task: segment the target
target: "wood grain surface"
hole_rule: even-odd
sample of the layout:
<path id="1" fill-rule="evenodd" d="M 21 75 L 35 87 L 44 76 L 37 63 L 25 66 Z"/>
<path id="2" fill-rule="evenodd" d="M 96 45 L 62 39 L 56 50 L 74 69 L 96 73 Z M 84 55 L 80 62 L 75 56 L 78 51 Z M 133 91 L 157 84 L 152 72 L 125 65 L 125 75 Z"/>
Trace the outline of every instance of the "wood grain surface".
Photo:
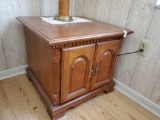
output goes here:
<path id="1" fill-rule="evenodd" d="M 87 77 L 90 75 L 91 77 L 90 69 L 91 66 L 92 67 L 94 58 L 95 53 L 95 45 L 93 44 L 89 45 L 87 45 L 79 47 L 74 47 L 70 48 L 62 49 L 62 67 L 61 87 L 61 94 L 62 98 L 61 99 L 62 103 L 66 102 L 72 99 L 82 95 L 89 92 L 90 81 L 90 77 Z"/>
<path id="2" fill-rule="evenodd" d="M 7 97 L 11 107 L 13 111 L 17 118 L 17 120 L 35 120 L 36 118 L 34 114 L 33 110 L 30 109 L 30 105 L 28 105 L 28 104 L 27 100 L 28 101 L 25 95 L 21 89 L 19 88 L 18 84 L 15 84 L 17 83 L 13 81 L 7 84 L 3 84 L 2 87 L 4 89 L 4 93 L 5 93 Z M 21 116 L 21 114 L 24 114 L 24 116 Z"/>
<path id="3" fill-rule="evenodd" d="M 42 18 L 35 16 L 37 17 L 31 16 L 25 16 L 23 17 L 17 17 L 18 20 L 26 27 L 32 30 L 33 33 L 39 34 L 44 38 L 46 38 L 46 40 L 50 45 L 54 46 L 55 45 L 66 44 L 77 42 L 84 42 L 88 40 L 98 39 L 106 37 L 114 37 L 121 36 L 123 37 L 124 33 L 124 30 L 126 30 L 128 35 L 134 32 L 130 30 L 125 28 L 116 26 L 114 25 L 101 22 L 93 20 L 90 20 L 93 22 L 86 22 L 69 24 L 59 25 L 52 25 L 45 22 L 40 19 Z M 86 19 L 88 19 L 87 17 Z M 115 38 L 111 38 L 113 39 Z"/>
<path id="4" fill-rule="evenodd" d="M 93 75 L 91 79 L 91 87 L 90 85 L 91 90 L 93 90 L 105 85 L 105 84 L 110 83 L 113 79 L 112 80 L 113 76 L 113 72 L 114 68 L 117 55 L 119 49 L 121 45 L 121 41 L 119 40 L 113 40 L 115 41 L 110 41 L 101 43 L 97 43 L 96 51 L 93 67 Z"/>
<path id="5" fill-rule="evenodd" d="M 93 98 L 92 99 L 85 102 L 74 108 L 70 109 L 66 112 L 65 116 L 59 119 L 60 120 L 125 120 L 143 120 L 159 120 L 159 118 L 154 115 L 136 103 L 125 96 L 119 92 L 115 90 L 114 92 L 107 94 L 103 94 Z M 39 94 L 32 84 L 28 79 L 25 74 L 24 74 L 17 76 L 7 79 L 0 81 L 0 93 L 1 95 L 0 100 L 2 105 L 8 104 L 2 108 L 4 109 L 0 109 L 0 120 L 51 120 L 46 110 L 46 107 L 41 98 Z M 7 98 L 4 101 L 3 98 Z"/>
<path id="6" fill-rule="evenodd" d="M 58 15 L 63 16 L 69 16 L 70 0 L 69 2 L 69 0 L 59 0 L 58 4 L 59 3 L 58 11 Z"/>
<path id="7" fill-rule="evenodd" d="M 1 86 L 0 91 L 0 99 L 1 97 L 0 101 L 1 105 L 0 103 L 0 110 L 2 110 L 9 106 L 9 102 L 5 94 L 3 89 L 2 88 Z"/>
<path id="8" fill-rule="evenodd" d="M 16 117 L 16 116 L 13 111 L 10 107 L 8 107 L 0 111 L 0 120 L 18 120 Z"/>
<path id="9" fill-rule="evenodd" d="M 53 51 L 52 47 L 50 47 L 48 43 L 41 37 L 36 35 L 36 33 L 31 32 L 29 29 L 25 28 L 24 27 L 25 31 L 26 40 L 28 59 L 28 64 L 30 68 L 31 68 L 33 73 L 39 81 L 39 82 L 42 86 L 42 87 L 45 91 L 51 100 L 51 101 L 57 105 L 59 103 L 60 79 L 60 70 L 59 65 L 61 63 L 57 63 L 58 60 L 59 62 L 59 57 L 57 57 L 57 55 L 56 50 Z M 55 57 L 54 62 L 52 57 Z M 53 71 L 55 71 L 55 75 L 54 76 Z M 54 54 L 56 54 L 55 56 L 51 56 Z"/>

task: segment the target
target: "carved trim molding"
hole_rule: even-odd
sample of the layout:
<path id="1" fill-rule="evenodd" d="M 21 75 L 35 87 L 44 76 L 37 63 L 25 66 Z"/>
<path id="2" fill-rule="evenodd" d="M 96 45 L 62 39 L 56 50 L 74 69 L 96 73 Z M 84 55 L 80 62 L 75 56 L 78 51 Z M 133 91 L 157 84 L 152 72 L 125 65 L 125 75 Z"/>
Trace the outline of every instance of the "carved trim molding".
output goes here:
<path id="1" fill-rule="evenodd" d="M 78 46 L 91 44 L 95 44 L 96 43 L 109 41 L 114 40 L 119 40 L 123 38 L 123 36 L 115 36 L 113 37 L 108 37 L 97 39 L 87 40 L 86 42 L 86 40 L 78 42 L 66 43 L 62 44 L 62 43 L 59 45 L 53 45 L 53 48 L 65 48 Z"/>

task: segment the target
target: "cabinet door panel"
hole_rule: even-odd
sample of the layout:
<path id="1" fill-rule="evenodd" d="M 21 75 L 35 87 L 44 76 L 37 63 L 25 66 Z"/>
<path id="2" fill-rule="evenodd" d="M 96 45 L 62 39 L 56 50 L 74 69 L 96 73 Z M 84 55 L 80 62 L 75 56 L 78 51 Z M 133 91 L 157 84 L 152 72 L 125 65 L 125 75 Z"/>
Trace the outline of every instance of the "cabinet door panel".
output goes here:
<path id="1" fill-rule="evenodd" d="M 98 43 L 96 47 L 96 56 L 94 62 L 94 73 L 92 77 L 91 84 L 91 90 L 93 90 L 102 86 L 111 82 L 112 81 L 114 66 L 116 58 L 119 48 L 121 44 L 121 41 L 120 40 L 116 40 L 114 41 L 110 41 L 106 42 Z"/>
<path id="2" fill-rule="evenodd" d="M 61 92 L 61 102 L 63 103 L 67 101 L 75 98 L 88 92 L 89 90 L 90 78 L 88 77 L 89 75 L 89 71 L 90 67 L 93 63 L 94 53 L 95 49 L 95 45 L 87 45 L 85 46 L 76 47 L 70 48 L 62 49 L 62 75 Z"/>
<path id="3" fill-rule="evenodd" d="M 85 78 L 87 75 L 87 63 L 86 59 L 82 56 L 81 56 L 77 58 L 76 58 L 71 65 L 70 72 L 70 82 L 69 82 L 71 87 L 70 88 L 70 93 L 75 91 L 77 90 L 85 87 Z"/>
<path id="4" fill-rule="evenodd" d="M 99 74 L 97 75 L 97 79 L 98 83 L 100 81 L 102 81 L 110 78 L 108 78 L 109 73 L 112 63 L 112 59 L 113 55 L 112 57 L 112 51 L 105 51 L 101 58 L 99 62 Z"/>

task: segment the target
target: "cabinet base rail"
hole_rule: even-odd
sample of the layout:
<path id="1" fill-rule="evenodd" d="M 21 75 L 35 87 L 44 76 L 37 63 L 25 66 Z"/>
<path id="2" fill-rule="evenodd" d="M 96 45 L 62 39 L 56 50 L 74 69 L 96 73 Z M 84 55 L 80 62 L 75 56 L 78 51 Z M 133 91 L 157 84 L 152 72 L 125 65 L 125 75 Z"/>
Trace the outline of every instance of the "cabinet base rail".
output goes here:
<path id="1" fill-rule="evenodd" d="M 52 119 L 52 120 L 56 120 L 61 117 L 65 115 L 65 111 L 69 109 L 70 108 L 74 107 L 87 100 L 104 92 L 107 93 L 112 92 L 114 90 L 115 82 L 113 81 L 110 83 L 102 87 L 90 92 L 83 95 L 79 97 L 67 102 L 60 105 L 56 106 L 53 105 L 49 98 L 44 91 L 36 78 L 29 68 L 26 69 L 28 78 L 32 81 L 33 81 L 33 83 L 40 93 L 41 97 L 42 95 L 42 99 L 46 104 L 48 109 L 47 110 L 49 114 Z"/>

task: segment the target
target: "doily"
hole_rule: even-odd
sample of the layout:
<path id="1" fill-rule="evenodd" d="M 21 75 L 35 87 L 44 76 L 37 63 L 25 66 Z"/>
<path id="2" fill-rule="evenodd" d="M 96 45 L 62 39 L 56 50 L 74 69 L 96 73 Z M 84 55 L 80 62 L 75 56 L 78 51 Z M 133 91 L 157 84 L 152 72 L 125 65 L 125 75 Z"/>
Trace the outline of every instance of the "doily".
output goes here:
<path id="1" fill-rule="evenodd" d="M 53 24 L 59 25 L 64 24 L 78 23 L 83 22 L 91 22 L 93 21 L 89 20 L 77 17 L 72 17 L 73 21 L 69 22 L 64 22 L 56 20 L 55 21 L 53 17 L 41 17 L 42 20 L 48 23 Z"/>

